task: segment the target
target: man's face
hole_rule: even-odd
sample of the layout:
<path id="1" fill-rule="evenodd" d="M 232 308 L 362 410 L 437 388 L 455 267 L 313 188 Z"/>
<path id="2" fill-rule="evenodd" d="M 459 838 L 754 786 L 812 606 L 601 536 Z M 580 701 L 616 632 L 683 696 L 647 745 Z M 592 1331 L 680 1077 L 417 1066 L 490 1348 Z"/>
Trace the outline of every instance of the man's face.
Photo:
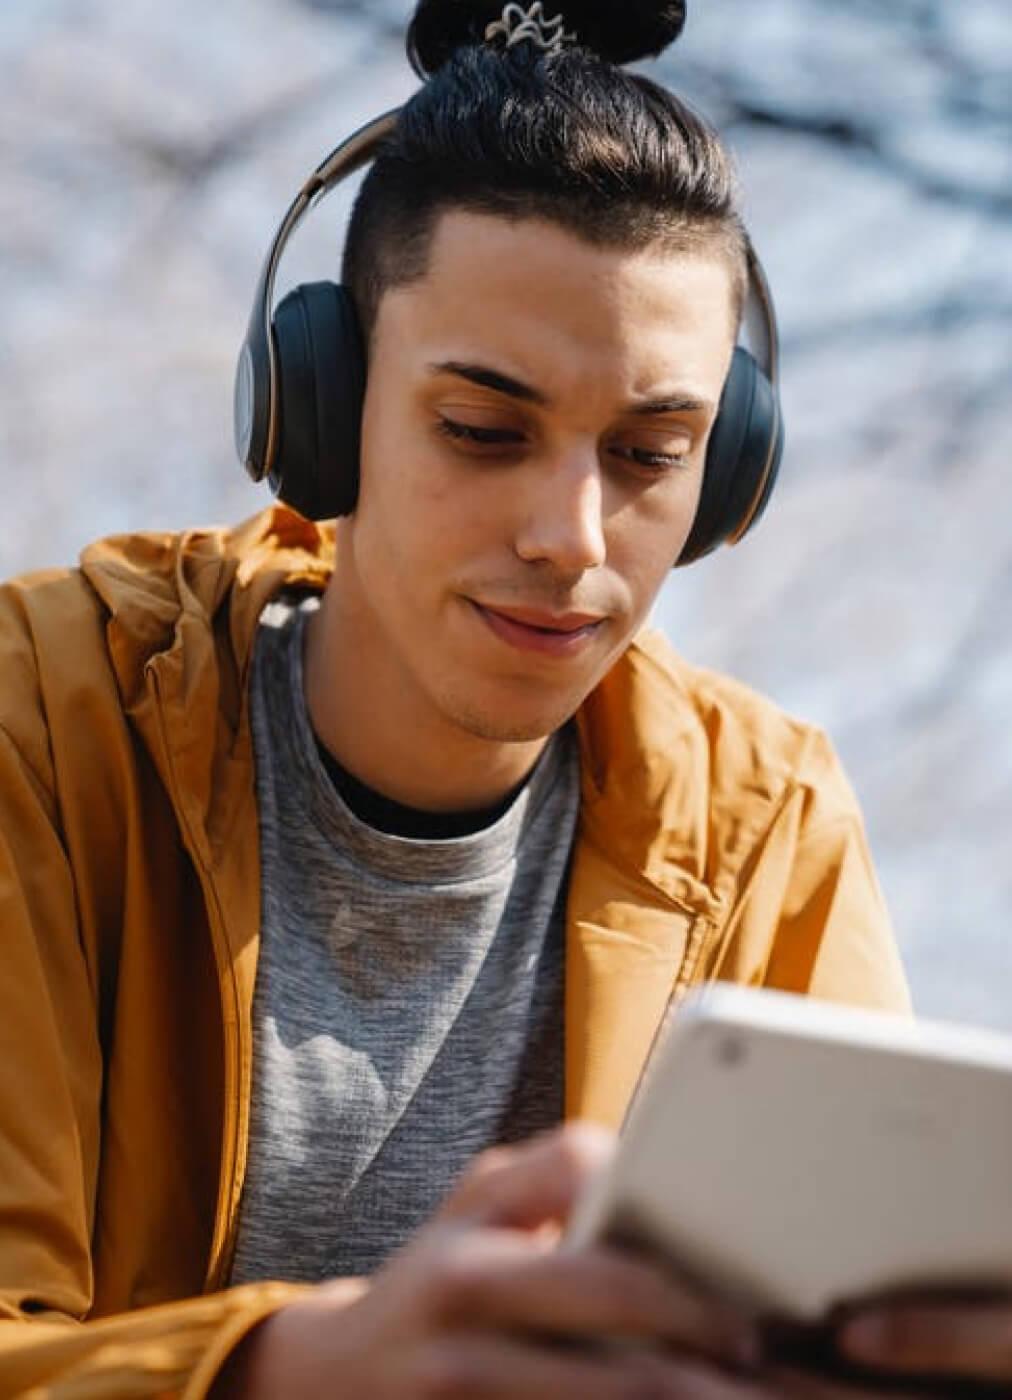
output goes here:
<path id="1" fill-rule="evenodd" d="M 595 247 L 551 223 L 451 211 L 436 226 L 425 278 L 383 295 L 374 329 L 363 423 L 360 495 L 356 513 L 340 527 L 341 589 L 367 639 L 359 662 L 399 692 L 412 713 L 490 740 L 530 740 L 547 735 L 567 720 L 626 648 L 688 537 L 700 490 L 705 449 L 733 346 L 730 272 L 718 256 Z"/>

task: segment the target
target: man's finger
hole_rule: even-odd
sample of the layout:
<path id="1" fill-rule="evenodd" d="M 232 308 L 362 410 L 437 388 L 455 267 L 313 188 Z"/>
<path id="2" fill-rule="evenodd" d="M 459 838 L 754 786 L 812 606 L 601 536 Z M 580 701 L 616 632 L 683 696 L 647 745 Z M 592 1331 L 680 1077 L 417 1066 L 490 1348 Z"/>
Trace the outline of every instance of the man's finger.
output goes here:
<path id="1" fill-rule="evenodd" d="M 657 1400 L 783 1400 L 779 1395 L 703 1366 L 674 1360 L 652 1351 L 631 1348 L 606 1355 L 576 1349 L 549 1349 L 498 1336 L 476 1334 L 470 1337 L 448 1337 L 426 1349 L 411 1380 L 421 1384 L 423 1393 L 462 1397 L 467 1400 L 507 1400 L 511 1397 L 549 1396 L 556 1400 L 627 1400 L 631 1396 L 649 1396 Z"/>
<path id="2" fill-rule="evenodd" d="M 886 1371 L 914 1375 L 947 1375 L 985 1380 L 1012 1381 L 1012 1301 L 969 1303 L 908 1303 L 884 1305 L 853 1316 L 842 1324 L 837 1335 L 841 1352 L 854 1362 Z"/>
<path id="3" fill-rule="evenodd" d="M 441 1210 L 439 1218 L 493 1226 L 530 1229 L 546 1223 L 566 1221 L 576 1199 L 592 1177 L 612 1159 L 615 1143 L 614 1135 L 589 1123 L 572 1123 L 517 1146 L 494 1149 L 474 1160 Z"/>
<path id="4" fill-rule="evenodd" d="M 739 1366 L 753 1365 L 759 1357 L 758 1336 L 746 1319 L 724 1305 L 706 1301 L 673 1282 L 652 1266 L 609 1249 L 590 1249 L 570 1254 L 555 1251 L 534 1255 L 523 1237 L 513 1232 L 484 1231 L 477 1235 L 463 1230 L 448 1250 L 444 1236 L 441 1261 L 432 1267 L 429 1279 L 429 1310 L 441 1326 L 596 1339 L 636 1338 L 669 1343 Z"/>

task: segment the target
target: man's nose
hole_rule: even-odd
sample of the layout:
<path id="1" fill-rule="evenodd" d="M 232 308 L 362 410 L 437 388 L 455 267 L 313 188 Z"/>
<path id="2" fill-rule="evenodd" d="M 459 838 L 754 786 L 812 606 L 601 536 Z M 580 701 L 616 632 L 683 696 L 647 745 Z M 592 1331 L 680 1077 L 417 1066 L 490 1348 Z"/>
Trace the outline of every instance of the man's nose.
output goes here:
<path id="1" fill-rule="evenodd" d="M 596 448 L 571 452 L 556 461 L 535 464 L 530 481 L 524 483 L 521 515 L 515 545 L 516 553 L 525 561 L 550 563 L 562 574 L 577 574 L 605 563 L 604 498 L 601 467 Z"/>

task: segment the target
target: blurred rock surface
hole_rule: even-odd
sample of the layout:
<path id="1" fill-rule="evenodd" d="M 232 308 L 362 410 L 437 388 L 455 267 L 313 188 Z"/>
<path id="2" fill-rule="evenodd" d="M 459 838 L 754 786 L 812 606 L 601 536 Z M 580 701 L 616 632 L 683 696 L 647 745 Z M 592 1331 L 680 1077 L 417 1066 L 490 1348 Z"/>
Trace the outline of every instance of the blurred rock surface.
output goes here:
<path id="1" fill-rule="evenodd" d="M 789 447 L 775 504 L 753 538 L 670 580 L 656 617 L 690 658 L 733 672 L 831 730 L 859 792 L 922 1012 L 1012 1028 L 1012 572 L 1010 170 L 1012 19 L 1007 0 L 766 0 L 699 0 L 682 41 L 655 69 L 717 120 L 739 154 L 750 224 L 776 291 L 782 331 Z M 86 539 L 112 531 L 239 519 L 263 503 L 234 464 L 230 441 L 230 377 L 259 263 L 275 225 L 301 179 L 352 125 L 407 96 L 415 84 L 398 45 L 409 5 L 398 0 L 233 0 L 118 3 L 114 0 L 16 0 L 0 7 L 0 457 L 4 484 L 0 574 L 73 559 Z M 285 283 L 334 273 L 349 195 L 341 189 L 300 234 L 283 270 Z"/>

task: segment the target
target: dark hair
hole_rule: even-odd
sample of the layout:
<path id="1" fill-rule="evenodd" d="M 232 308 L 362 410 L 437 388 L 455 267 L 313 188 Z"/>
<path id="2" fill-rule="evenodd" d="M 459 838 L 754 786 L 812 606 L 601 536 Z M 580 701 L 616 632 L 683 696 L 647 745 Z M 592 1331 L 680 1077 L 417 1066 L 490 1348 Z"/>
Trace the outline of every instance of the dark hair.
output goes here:
<path id="1" fill-rule="evenodd" d="M 682 30 L 685 6 L 630 0 L 609 4 L 593 0 L 547 0 L 550 12 L 562 5 L 566 30 L 575 30 L 579 43 L 548 54 L 527 40 L 508 47 L 483 42 L 486 24 L 500 18 L 501 0 L 420 0 L 406 40 L 413 67 L 427 80 L 403 108 L 393 134 L 382 144 L 355 200 L 346 238 L 343 271 L 368 338 L 384 291 L 423 277 L 437 217 L 450 209 L 551 221 L 592 243 L 638 249 L 656 243 L 684 252 L 713 247 L 726 257 L 733 274 L 733 314 L 739 317 L 746 283 L 745 234 L 737 209 L 737 190 L 732 161 L 712 129 L 679 98 L 642 75 L 626 72 L 616 64 L 659 52 Z"/>

